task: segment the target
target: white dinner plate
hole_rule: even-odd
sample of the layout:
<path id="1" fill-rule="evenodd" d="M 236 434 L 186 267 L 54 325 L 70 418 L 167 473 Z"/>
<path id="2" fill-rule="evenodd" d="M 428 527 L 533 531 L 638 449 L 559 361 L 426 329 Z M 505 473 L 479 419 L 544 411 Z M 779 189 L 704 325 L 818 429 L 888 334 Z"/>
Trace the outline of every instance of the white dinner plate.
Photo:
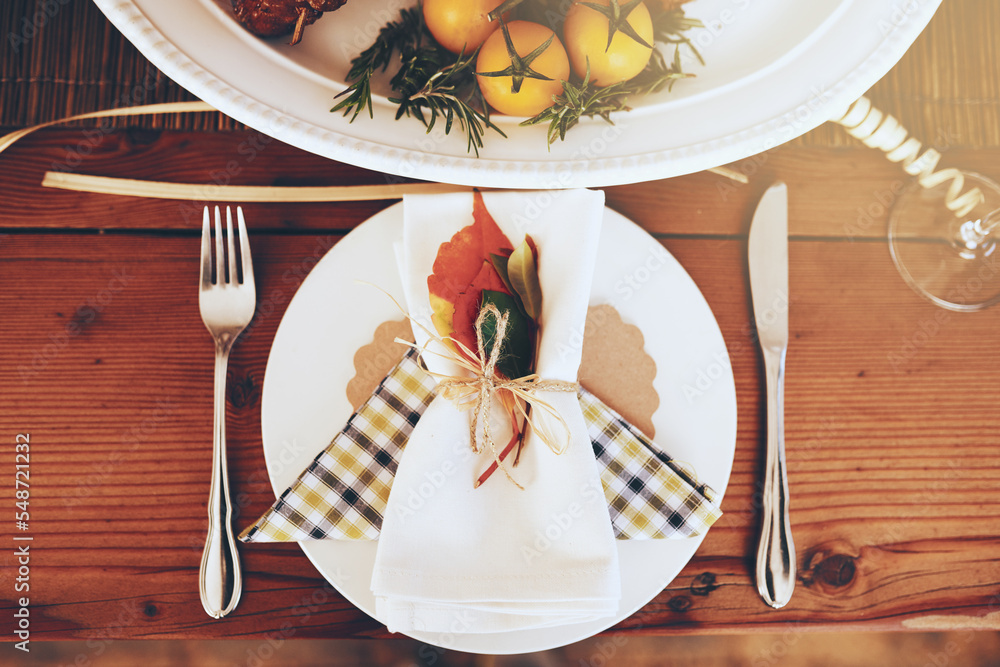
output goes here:
<path id="1" fill-rule="evenodd" d="M 402 287 L 396 267 L 392 244 L 402 238 L 403 204 L 396 204 L 366 221 L 333 247 L 311 271 L 292 300 L 278 328 L 267 365 L 262 397 L 262 427 L 264 452 L 275 495 L 282 493 L 341 429 L 353 411 L 344 390 L 355 373 L 353 355 L 371 340 L 378 324 L 402 316 L 392 301 L 362 280 L 380 287 L 403 303 Z M 725 344 L 711 310 L 692 279 L 659 242 L 622 216 L 606 208 L 590 304 L 611 304 L 626 322 L 638 326 L 645 336 L 646 351 L 655 361 L 657 369 L 654 385 L 661 402 L 653 418 L 656 442 L 675 458 L 694 466 L 699 478 L 722 495 L 728 483 L 735 447 L 737 413 L 734 380 Z M 688 540 L 618 541 L 623 593 L 618 615 L 608 620 L 535 630 L 490 634 L 460 634 L 412 633 L 413 638 L 438 646 L 471 652 L 496 654 L 530 652 L 568 644 L 592 635 L 631 615 L 666 587 L 692 557 L 702 537 Z M 352 603 L 375 618 L 375 599 L 369 590 L 377 543 L 327 540 L 299 543 L 319 571 Z"/>
<path id="2" fill-rule="evenodd" d="M 353 123 L 330 111 L 336 94 L 342 91 L 351 58 L 372 42 L 380 26 L 416 0 L 353 0 L 307 28 L 303 41 L 292 48 L 286 38 L 264 41 L 246 32 L 232 17 L 229 0 L 96 0 L 96 4 L 145 56 L 172 79 L 224 113 L 268 135 L 317 154 L 389 174 L 468 185 L 530 189 L 603 186 L 675 176 L 725 164 L 758 153 L 800 135 L 839 114 L 895 64 L 933 15 L 941 0 L 695 0 L 684 7 L 707 26 L 691 34 L 707 65 L 686 56 L 684 68 L 697 78 L 677 82 L 673 90 L 630 101 L 635 110 L 614 115 L 615 126 L 588 118 L 547 151 L 544 127 L 519 127 L 517 118 L 494 117 L 509 138 L 490 133 L 479 158 L 468 155 L 463 137 L 427 134 L 416 119 L 393 120 L 394 110 L 383 96 L 375 99 L 375 119 L 362 115 Z"/>

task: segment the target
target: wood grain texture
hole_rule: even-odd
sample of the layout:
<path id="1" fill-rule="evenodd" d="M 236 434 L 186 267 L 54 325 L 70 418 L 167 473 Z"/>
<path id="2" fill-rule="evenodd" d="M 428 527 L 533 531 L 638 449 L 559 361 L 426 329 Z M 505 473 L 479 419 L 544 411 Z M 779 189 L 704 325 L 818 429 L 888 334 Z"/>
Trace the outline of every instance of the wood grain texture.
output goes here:
<path id="1" fill-rule="evenodd" d="M 86 130 L 77 128 L 43 130 L 0 154 L 0 182 L 4 182 L 4 208 L 0 215 L 0 226 L 20 229 L 197 230 L 204 203 L 99 195 L 41 188 L 42 175 L 49 170 L 205 185 L 206 194 L 227 184 L 309 186 L 366 185 L 399 182 L 398 178 L 349 166 L 312 155 L 252 131 L 210 134 L 179 132 Z M 666 180 L 606 188 L 608 205 L 660 235 L 746 235 L 755 202 L 767 186 L 779 179 L 789 183 L 790 235 L 851 240 L 884 237 L 888 210 L 909 179 L 899 167 L 888 162 L 880 152 L 857 144 L 856 148 L 832 150 L 784 146 L 730 165 L 751 179 L 746 185 L 706 172 Z M 257 231 L 280 232 L 348 230 L 391 202 L 356 202 L 333 207 L 328 204 L 247 204 L 248 224 Z M 941 166 L 960 166 L 1000 180 L 1000 148 L 976 150 L 953 149 L 937 144 L 944 153 Z"/>
<path id="2" fill-rule="evenodd" d="M 982 346 L 995 338 L 1000 310 L 961 316 L 937 310 L 913 295 L 897 276 L 882 242 L 804 239 L 791 243 L 791 309 L 786 418 L 793 524 L 799 552 L 800 583 L 789 607 L 775 612 L 760 603 L 752 578 L 762 461 L 761 372 L 750 323 L 743 238 L 666 238 L 667 247 L 691 273 L 719 320 L 730 353 L 738 392 L 739 430 L 733 474 L 723 505 L 725 515 L 709 534 L 695 558 L 666 590 L 616 630 L 624 633 L 673 634 L 771 630 L 892 629 L 926 619 L 933 628 L 971 617 L 994 628 L 1000 588 L 1000 496 L 1000 467 L 997 362 Z M 0 331 L 0 379 L 5 387 L 0 414 L 0 453 L 11 460 L 15 433 L 31 433 L 32 638 L 382 637 L 386 631 L 327 586 L 296 545 L 255 545 L 242 548 L 246 577 L 243 601 L 232 616 L 217 622 L 205 618 L 197 596 L 197 573 L 204 531 L 211 437 L 211 345 L 198 314 L 195 285 L 197 237 L 141 230 L 134 233 L 14 233 L 0 241 L 0 303 L 6 316 Z M 260 516 L 274 498 L 263 459 L 260 436 L 260 392 L 268 351 L 282 313 L 317 256 L 338 240 L 339 234 L 255 234 L 252 240 L 262 312 L 232 355 L 229 383 L 229 460 L 238 529 Z M 14 606 L 12 586 L 4 586 L 0 608 Z"/>

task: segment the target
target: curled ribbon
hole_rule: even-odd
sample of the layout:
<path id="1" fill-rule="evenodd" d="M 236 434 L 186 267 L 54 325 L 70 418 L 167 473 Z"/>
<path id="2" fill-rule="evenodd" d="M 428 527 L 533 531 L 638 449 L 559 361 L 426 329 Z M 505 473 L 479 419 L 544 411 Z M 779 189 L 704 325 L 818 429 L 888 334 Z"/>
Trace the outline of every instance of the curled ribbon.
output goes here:
<path id="1" fill-rule="evenodd" d="M 907 173 L 916 177 L 921 187 L 929 189 L 950 181 L 945 197 L 945 205 L 959 218 L 966 216 L 978 205 L 984 201 L 984 195 L 977 186 L 963 192 L 966 180 L 960 170 L 953 168 L 935 169 L 942 155 L 931 147 L 922 152 L 922 143 L 909 135 L 907 131 L 895 118 L 876 109 L 868 98 L 862 96 L 850 106 L 836 122 L 846 128 L 847 132 L 870 147 L 882 150 L 890 161 L 900 163 Z"/>
<path id="2" fill-rule="evenodd" d="M 441 343 L 444 353 L 397 338 L 396 342 L 449 359 L 471 373 L 471 377 L 446 375 L 427 371 L 439 379 L 439 389 L 442 396 L 454 402 L 458 408 L 473 410 L 470 425 L 470 444 L 474 452 L 480 452 L 480 441 L 490 450 L 496 464 L 514 484 L 521 488 L 503 464 L 492 435 L 490 416 L 493 403 L 499 392 L 508 392 L 518 400 L 512 401 L 527 424 L 551 451 L 558 455 L 567 449 L 570 438 L 570 428 L 556 408 L 535 394 L 540 391 L 577 392 L 578 383 L 543 379 L 537 373 L 510 380 L 498 375 L 496 369 L 506 335 L 509 313 L 502 312 L 493 304 L 487 304 L 480 311 L 475 323 L 478 355 L 453 338 L 439 336 L 411 318 L 429 337 L 430 341 Z M 483 330 L 486 317 L 495 317 L 496 328 L 491 348 L 487 354 Z M 561 427 L 562 437 L 557 436 L 547 425 L 549 417 Z M 544 418 L 534 418 L 524 406 L 529 406 Z"/>

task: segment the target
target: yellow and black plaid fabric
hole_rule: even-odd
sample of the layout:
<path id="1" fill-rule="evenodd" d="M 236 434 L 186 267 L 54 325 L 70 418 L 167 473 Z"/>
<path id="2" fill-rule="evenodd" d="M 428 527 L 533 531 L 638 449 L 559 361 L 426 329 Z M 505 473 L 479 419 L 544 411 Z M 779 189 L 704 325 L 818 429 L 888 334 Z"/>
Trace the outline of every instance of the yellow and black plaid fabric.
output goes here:
<path id="1" fill-rule="evenodd" d="M 419 364 L 416 351 L 412 351 L 384 378 L 370 398 L 351 416 L 346 426 L 282 495 L 265 515 L 239 537 L 245 542 L 298 541 L 327 538 L 372 540 L 378 537 L 389 493 L 402 451 L 415 425 L 434 396 L 435 381 Z"/>
<path id="2" fill-rule="evenodd" d="M 615 534 L 618 539 L 652 539 L 696 536 L 708 529 L 722 514 L 715 501 L 715 492 L 681 467 L 631 424 L 585 389 L 581 389 L 579 395 L 580 403 L 598 463 Z"/>
<path id="3" fill-rule="evenodd" d="M 411 350 L 380 384 L 376 391 L 351 417 L 345 427 L 271 507 L 269 511 L 239 537 L 244 542 L 299 541 L 329 538 L 355 540 L 377 540 L 399 457 L 415 424 L 434 397 L 435 380 L 421 368 L 416 350 Z M 590 393 L 581 388 L 579 400 L 599 465 L 614 532 L 618 539 L 684 538 L 702 534 L 721 516 L 713 491 L 681 468 L 634 427 Z"/>

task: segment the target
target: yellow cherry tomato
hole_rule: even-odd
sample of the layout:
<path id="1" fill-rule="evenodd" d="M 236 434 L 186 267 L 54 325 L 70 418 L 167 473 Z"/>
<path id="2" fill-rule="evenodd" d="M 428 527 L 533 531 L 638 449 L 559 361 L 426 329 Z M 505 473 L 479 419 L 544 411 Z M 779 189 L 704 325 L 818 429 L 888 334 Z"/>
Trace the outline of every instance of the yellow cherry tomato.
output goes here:
<path id="1" fill-rule="evenodd" d="M 453 53 L 471 53 L 482 44 L 485 40 L 499 25 L 498 21 L 489 21 L 488 14 L 501 4 L 504 0 L 423 0 L 423 14 L 426 25 L 438 43 Z"/>
<path id="2" fill-rule="evenodd" d="M 531 70 L 550 79 L 548 80 L 524 77 L 519 92 L 513 92 L 513 76 L 482 76 L 483 73 L 503 71 L 512 65 L 503 34 L 499 29 L 487 38 L 481 47 L 476 66 L 479 85 L 484 97 L 491 107 L 503 114 L 518 116 L 533 116 L 552 105 L 554 96 L 562 92 L 562 81 L 568 79 L 570 71 L 569 61 L 562 43 L 549 27 L 527 21 L 513 21 L 507 25 L 511 41 L 517 54 L 522 57 L 527 56 L 552 37 L 550 45 L 529 64 Z"/>
<path id="3" fill-rule="evenodd" d="M 608 42 L 609 20 L 605 15 L 581 2 L 575 2 L 567 13 L 564 26 L 564 38 L 574 72 L 581 78 L 586 75 L 589 60 L 590 81 L 600 86 L 606 86 L 631 79 L 642 71 L 648 63 L 652 49 L 619 30 L 614 34 L 609 47 Z M 652 23 L 648 9 L 641 1 L 628 15 L 627 22 L 647 44 L 652 45 L 654 40 Z M 592 4 L 610 7 L 610 0 L 586 0 Z M 619 0 L 619 6 L 626 4 L 628 0 Z"/>

